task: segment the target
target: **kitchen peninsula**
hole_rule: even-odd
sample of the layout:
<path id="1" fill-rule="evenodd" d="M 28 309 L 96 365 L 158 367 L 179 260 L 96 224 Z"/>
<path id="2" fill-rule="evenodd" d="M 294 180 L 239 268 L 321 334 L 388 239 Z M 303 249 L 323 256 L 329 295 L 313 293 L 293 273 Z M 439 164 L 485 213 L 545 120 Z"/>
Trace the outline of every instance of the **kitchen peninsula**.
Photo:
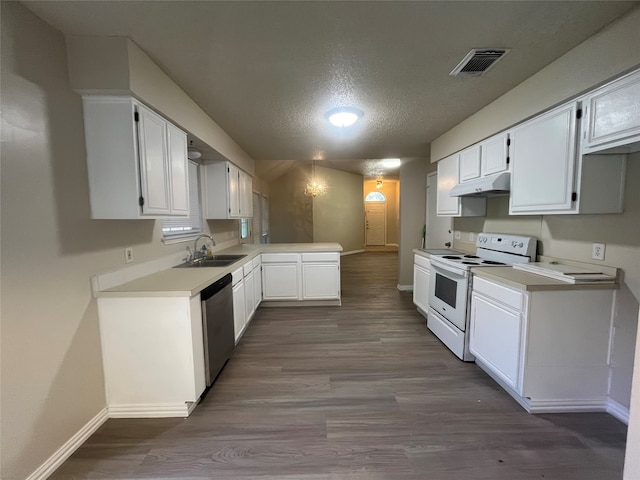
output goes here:
<path id="1" fill-rule="evenodd" d="M 311 243 L 301 244 L 239 245 L 219 251 L 215 255 L 246 255 L 227 267 L 169 268 L 114 286 L 96 291 L 109 417 L 155 417 L 188 416 L 196 405 L 205 387 L 202 311 L 200 291 L 229 274 L 233 275 L 233 295 L 235 336 L 238 343 L 258 306 L 340 305 L 340 254 L 342 247 L 337 243 Z M 175 258 L 175 265 L 182 260 Z"/>

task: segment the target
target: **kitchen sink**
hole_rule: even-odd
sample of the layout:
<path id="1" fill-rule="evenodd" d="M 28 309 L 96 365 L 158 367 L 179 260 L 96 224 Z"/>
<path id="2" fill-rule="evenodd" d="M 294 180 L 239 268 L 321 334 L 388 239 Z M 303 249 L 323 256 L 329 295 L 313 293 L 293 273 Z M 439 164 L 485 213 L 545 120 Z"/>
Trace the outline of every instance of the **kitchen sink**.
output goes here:
<path id="1" fill-rule="evenodd" d="M 200 258 L 190 262 L 186 262 L 182 264 L 176 266 L 173 268 L 189 268 L 212 267 L 223 267 L 228 266 L 247 256 L 245 255 L 215 255 L 211 257 Z"/>

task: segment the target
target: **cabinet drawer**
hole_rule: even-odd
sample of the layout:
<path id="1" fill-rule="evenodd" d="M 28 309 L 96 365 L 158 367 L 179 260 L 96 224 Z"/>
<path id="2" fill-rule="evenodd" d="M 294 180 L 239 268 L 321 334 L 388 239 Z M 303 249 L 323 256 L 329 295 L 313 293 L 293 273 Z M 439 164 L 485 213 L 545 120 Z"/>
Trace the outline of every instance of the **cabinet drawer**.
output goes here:
<path id="1" fill-rule="evenodd" d="M 252 261 L 248 261 L 250 262 L 245 263 L 242 268 L 243 268 L 243 273 L 245 277 L 253 271 L 253 263 Z"/>
<path id="2" fill-rule="evenodd" d="M 415 265 L 417 265 L 427 269 L 428 270 L 430 270 L 430 261 L 428 258 L 418 255 L 414 255 L 414 261 Z"/>
<path id="3" fill-rule="evenodd" d="M 284 253 L 274 253 L 272 254 L 266 253 L 262 255 L 262 263 L 293 263 L 298 262 L 299 258 L 299 254 L 295 253 L 286 254 Z"/>
<path id="4" fill-rule="evenodd" d="M 261 263 L 261 256 L 259 255 L 252 260 L 252 269 L 255 269 L 260 267 Z"/>
<path id="5" fill-rule="evenodd" d="M 244 276 L 243 273 L 243 267 L 241 267 L 232 272 L 232 284 L 235 286 L 238 282 L 242 280 Z"/>
<path id="6" fill-rule="evenodd" d="M 302 262 L 337 262 L 339 259 L 339 252 L 318 252 L 316 253 L 302 253 Z"/>
<path id="7" fill-rule="evenodd" d="M 479 292 L 519 311 L 523 311 L 523 303 L 524 293 L 489 281 L 478 277 L 473 277 L 473 292 Z"/>

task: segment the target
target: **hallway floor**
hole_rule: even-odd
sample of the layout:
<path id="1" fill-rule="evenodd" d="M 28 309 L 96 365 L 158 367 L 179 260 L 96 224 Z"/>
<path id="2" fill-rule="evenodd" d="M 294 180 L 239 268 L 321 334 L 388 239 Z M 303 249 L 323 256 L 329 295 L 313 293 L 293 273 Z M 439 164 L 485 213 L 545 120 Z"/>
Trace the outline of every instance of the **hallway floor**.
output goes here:
<path id="1" fill-rule="evenodd" d="M 626 426 L 607 414 L 529 415 L 476 365 L 459 361 L 426 329 L 425 321 L 414 308 L 410 294 L 397 291 L 397 253 L 364 253 L 342 257 L 342 307 L 260 308 L 219 379 L 188 419 L 113 419 L 106 422 L 51 478 L 56 479 L 86 479 L 347 480 L 611 480 L 622 479 Z"/>

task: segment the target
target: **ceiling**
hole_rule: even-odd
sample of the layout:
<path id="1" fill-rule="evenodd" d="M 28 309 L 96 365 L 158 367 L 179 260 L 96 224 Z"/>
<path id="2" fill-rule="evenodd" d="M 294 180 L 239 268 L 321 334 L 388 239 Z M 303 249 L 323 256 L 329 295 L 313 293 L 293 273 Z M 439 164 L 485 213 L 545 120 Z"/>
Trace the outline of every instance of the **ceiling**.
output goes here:
<path id="1" fill-rule="evenodd" d="M 324 166 L 371 175 L 372 159 L 428 157 L 430 142 L 639 4 L 621 1 L 424 1 L 348 2 L 302 1 L 296 2 L 260 1 L 24 1 L 25 6 L 65 34 L 123 36 L 131 38 L 255 160 L 274 160 L 258 170 L 267 171 L 271 165 L 280 170 L 294 160 L 325 159 Z M 471 49 L 480 47 L 506 47 L 512 50 L 481 78 L 454 78 L 448 74 Z M 336 106 L 356 106 L 365 113 L 354 126 L 341 131 L 327 122 L 325 112 Z"/>

